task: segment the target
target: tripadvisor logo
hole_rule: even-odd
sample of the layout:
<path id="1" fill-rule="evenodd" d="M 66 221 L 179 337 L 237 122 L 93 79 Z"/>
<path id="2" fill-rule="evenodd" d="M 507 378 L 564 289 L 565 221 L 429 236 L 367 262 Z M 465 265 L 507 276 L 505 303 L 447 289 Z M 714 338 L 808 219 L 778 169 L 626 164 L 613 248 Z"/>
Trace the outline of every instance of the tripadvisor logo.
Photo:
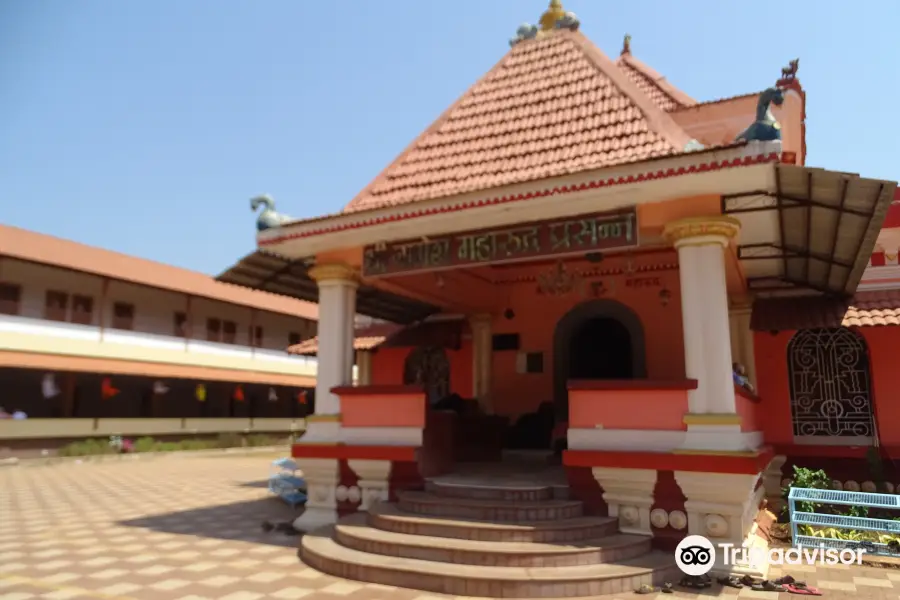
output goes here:
<path id="1" fill-rule="evenodd" d="M 802 564 L 813 565 L 861 564 L 863 555 L 867 551 L 862 548 L 846 548 L 842 549 L 818 547 L 775 548 L 769 549 L 755 547 L 751 548 L 736 546 L 730 543 L 715 545 L 704 536 L 692 535 L 684 538 L 677 546 L 675 552 L 675 561 L 681 571 L 690 576 L 699 576 L 707 574 L 715 566 L 717 556 L 722 555 L 721 566 L 740 564 L 798 565 Z"/>

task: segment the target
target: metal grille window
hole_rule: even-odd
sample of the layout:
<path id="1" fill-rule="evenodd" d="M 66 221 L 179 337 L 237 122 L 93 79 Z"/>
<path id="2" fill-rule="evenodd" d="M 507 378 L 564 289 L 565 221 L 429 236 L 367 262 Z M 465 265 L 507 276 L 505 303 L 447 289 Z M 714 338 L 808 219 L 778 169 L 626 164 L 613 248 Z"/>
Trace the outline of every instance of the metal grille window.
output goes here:
<path id="1" fill-rule="evenodd" d="M 796 437 L 828 438 L 871 438 L 875 436 L 870 392 L 871 386 L 867 345 L 862 337 L 845 328 L 800 330 L 788 345 L 788 360 L 793 428 Z"/>

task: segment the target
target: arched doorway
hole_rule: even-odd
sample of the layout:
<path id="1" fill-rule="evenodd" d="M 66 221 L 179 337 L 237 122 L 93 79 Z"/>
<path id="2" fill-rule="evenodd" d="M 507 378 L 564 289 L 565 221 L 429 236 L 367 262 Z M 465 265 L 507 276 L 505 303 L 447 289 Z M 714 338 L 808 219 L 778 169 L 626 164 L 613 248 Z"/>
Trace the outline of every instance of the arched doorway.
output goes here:
<path id="1" fill-rule="evenodd" d="M 602 299 L 584 302 L 571 309 L 557 324 L 554 335 L 554 401 L 559 415 L 566 415 L 568 407 L 567 382 L 572 379 L 637 379 L 646 377 L 645 346 L 644 332 L 640 319 L 630 308 L 614 300 Z"/>
<path id="2" fill-rule="evenodd" d="M 789 342 L 787 351 L 793 433 L 795 437 L 818 437 L 843 438 L 846 444 L 864 443 L 874 437 L 875 431 L 870 392 L 871 388 L 868 349 L 864 339 L 848 328 L 800 330 Z"/>
<path id="3" fill-rule="evenodd" d="M 444 350 L 438 347 L 430 346 L 421 346 L 412 350 L 407 356 L 404 366 L 404 385 L 421 385 L 425 391 L 430 406 L 449 394 L 450 390 L 450 370 L 449 361 Z"/>

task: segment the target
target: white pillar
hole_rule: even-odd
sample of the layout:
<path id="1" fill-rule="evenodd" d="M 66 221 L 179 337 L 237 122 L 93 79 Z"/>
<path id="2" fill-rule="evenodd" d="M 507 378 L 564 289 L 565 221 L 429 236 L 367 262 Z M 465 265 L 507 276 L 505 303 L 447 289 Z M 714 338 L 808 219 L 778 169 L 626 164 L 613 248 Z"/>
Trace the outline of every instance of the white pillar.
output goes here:
<path id="1" fill-rule="evenodd" d="M 300 443 L 333 443 L 338 441 L 340 426 L 340 398 L 330 392 L 333 387 L 352 384 L 354 356 L 353 352 L 354 324 L 356 305 L 356 291 L 358 282 L 355 269 L 343 264 L 317 264 L 309 270 L 310 277 L 316 281 L 319 287 L 318 345 L 315 408 L 315 413 L 307 419 L 307 429 Z"/>
<path id="2" fill-rule="evenodd" d="M 492 342 L 492 319 L 490 314 L 479 314 L 470 318 L 470 327 L 472 332 L 473 372 L 473 396 L 477 399 L 482 410 L 486 414 L 493 414 L 493 409 L 491 398 Z"/>
<path id="3" fill-rule="evenodd" d="M 666 224 L 664 236 L 672 241 L 678 251 L 684 335 L 686 376 L 698 380 L 698 388 L 689 394 L 689 409 L 692 414 L 734 414 L 735 404 L 724 250 L 740 230 L 740 223 L 735 219 L 723 216 L 700 218 L 690 218 Z"/>

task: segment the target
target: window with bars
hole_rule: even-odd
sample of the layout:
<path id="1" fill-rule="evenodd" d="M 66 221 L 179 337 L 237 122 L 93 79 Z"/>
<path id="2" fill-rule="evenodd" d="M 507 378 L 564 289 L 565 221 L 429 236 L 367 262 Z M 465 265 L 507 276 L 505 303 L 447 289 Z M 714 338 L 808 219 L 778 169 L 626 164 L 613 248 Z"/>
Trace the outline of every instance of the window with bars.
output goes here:
<path id="1" fill-rule="evenodd" d="M 133 304 L 122 302 L 115 302 L 113 305 L 113 311 L 111 327 L 115 329 L 126 330 L 133 330 L 134 326 L 134 320 L 135 308 Z"/>
<path id="2" fill-rule="evenodd" d="M 237 327 L 235 322 L 225 320 L 227 321 L 222 321 L 222 337 L 221 342 L 228 344 L 236 344 L 236 337 Z"/>
<path id="3" fill-rule="evenodd" d="M 189 332 L 188 329 L 187 316 L 185 312 L 176 311 L 173 315 L 173 331 L 175 336 L 182 337 L 188 337 Z"/>
<path id="4" fill-rule="evenodd" d="M 15 315 L 20 314 L 21 306 L 21 286 L 9 283 L 0 283 L 0 314 Z"/>
<path id="5" fill-rule="evenodd" d="M 218 319 L 214 318 L 208 318 L 206 323 L 207 335 L 207 341 L 213 342 L 217 342 L 221 341 L 222 322 Z"/>
<path id="6" fill-rule="evenodd" d="M 94 303 L 93 298 L 89 296 L 76 294 L 72 296 L 71 322 L 79 324 L 88 325 L 92 324 Z"/>
<path id="7" fill-rule="evenodd" d="M 59 291 L 50 290 L 45 293 L 44 319 L 63 322 L 67 320 L 67 313 L 69 298 L 68 293 Z"/>

